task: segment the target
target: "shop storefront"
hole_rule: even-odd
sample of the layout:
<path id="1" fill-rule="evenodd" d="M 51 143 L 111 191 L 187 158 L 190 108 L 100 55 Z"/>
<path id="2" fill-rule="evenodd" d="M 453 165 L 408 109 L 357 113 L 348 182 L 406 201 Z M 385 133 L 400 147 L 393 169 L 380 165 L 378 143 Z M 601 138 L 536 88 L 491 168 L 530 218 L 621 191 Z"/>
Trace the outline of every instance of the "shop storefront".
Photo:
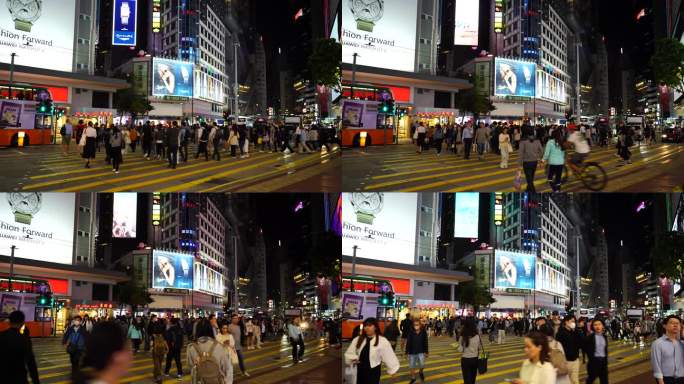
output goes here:
<path id="1" fill-rule="evenodd" d="M 412 313 L 422 318 L 430 319 L 443 318 L 447 318 L 453 315 L 456 315 L 456 311 L 459 309 L 458 302 L 434 300 L 416 299 Z"/>
<path id="2" fill-rule="evenodd" d="M 78 304 L 74 305 L 74 310 L 72 314 L 72 317 L 76 315 L 85 316 L 92 318 L 105 318 L 113 316 L 113 310 L 114 304 L 111 302 L 100 302 L 102 303 L 82 304 Z"/>

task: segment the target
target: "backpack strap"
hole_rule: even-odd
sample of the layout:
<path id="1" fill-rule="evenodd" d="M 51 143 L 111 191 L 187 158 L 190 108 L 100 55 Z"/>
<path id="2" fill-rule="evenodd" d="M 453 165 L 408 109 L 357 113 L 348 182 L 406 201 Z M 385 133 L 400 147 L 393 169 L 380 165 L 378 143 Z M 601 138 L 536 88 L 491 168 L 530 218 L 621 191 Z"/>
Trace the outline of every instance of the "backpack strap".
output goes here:
<path id="1" fill-rule="evenodd" d="M 213 353 L 216 347 L 219 343 L 214 339 L 212 339 L 212 346 L 211 346 L 208 354 L 210 355 L 208 356 L 213 356 Z"/>

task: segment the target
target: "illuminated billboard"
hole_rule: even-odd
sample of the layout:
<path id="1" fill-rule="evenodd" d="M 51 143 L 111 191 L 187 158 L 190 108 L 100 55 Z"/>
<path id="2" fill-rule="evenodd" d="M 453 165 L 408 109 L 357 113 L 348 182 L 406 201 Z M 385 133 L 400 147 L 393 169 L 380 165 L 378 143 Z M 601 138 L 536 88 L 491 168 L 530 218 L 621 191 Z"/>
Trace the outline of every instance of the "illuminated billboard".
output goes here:
<path id="1" fill-rule="evenodd" d="M 195 71 L 194 88 L 194 97 L 197 98 L 212 101 L 218 103 L 224 103 L 224 86 L 222 82 L 204 72 L 199 71 Z"/>
<path id="2" fill-rule="evenodd" d="M 161 29 L 161 0 L 152 0 L 152 31 L 155 33 L 159 33 Z"/>
<path id="3" fill-rule="evenodd" d="M 342 61 L 346 63 L 354 63 L 354 53 L 358 54 L 356 62 L 359 65 L 413 72 L 415 68 L 415 62 L 418 1 L 414 0 L 391 1 L 379 0 L 344 0 L 342 4 Z"/>
<path id="4" fill-rule="evenodd" d="M 137 0 L 115 0 L 113 6 L 112 39 L 112 45 L 131 46 L 136 46 L 136 31 L 137 9 Z"/>
<path id="5" fill-rule="evenodd" d="M 503 31 L 504 26 L 503 19 L 504 7 L 503 0 L 495 0 L 495 10 L 494 25 L 494 29 L 495 33 L 502 33 Z"/>
<path id="6" fill-rule="evenodd" d="M 193 289 L 193 271 L 194 255 L 157 250 L 153 250 L 152 275 L 152 288 L 157 288 L 161 289 L 166 288 L 189 289 Z"/>
<path id="7" fill-rule="evenodd" d="M 471 0 L 455 0 L 455 22 L 454 45 L 473 46 L 478 46 L 479 2 Z"/>
<path id="8" fill-rule="evenodd" d="M 153 96 L 169 96 L 192 97 L 193 93 L 193 71 L 194 67 L 192 63 L 188 62 L 158 58 L 153 58 L 153 68 L 152 73 L 153 85 L 152 92 Z"/>
<path id="9" fill-rule="evenodd" d="M 495 58 L 495 96 L 508 96 L 531 97 L 535 97 L 536 64 L 532 62 L 521 61 L 499 58 Z"/>
<path id="10" fill-rule="evenodd" d="M 560 295 L 566 295 L 566 280 L 564 274 L 556 270 L 550 266 L 545 264 L 540 264 L 539 267 L 539 281 L 537 285 L 541 290 L 548 291 Z"/>
<path id="11" fill-rule="evenodd" d="M 550 100 L 561 103 L 566 103 L 566 92 L 565 83 L 560 79 L 544 71 L 537 71 L 536 92 L 537 97 Z"/>
<path id="12" fill-rule="evenodd" d="M 358 246 L 356 257 L 408 264 L 414 264 L 418 197 L 417 193 L 372 193 L 343 193 L 342 217 L 343 221 L 342 236 L 343 254 L 352 256 L 354 252 L 353 247 Z"/>
<path id="13" fill-rule="evenodd" d="M 113 215 L 112 236 L 116 238 L 135 238 L 137 231 L 136 221 L 137 219 L 137 193 L 114 193 L 113 210 Z"/>
<path id="14" fill-rule="evenodd" d="M 503 289 L 507 288 L 528 289 L 535 289 L 535 279 L 536 259 L 535 255 L 523 253 L 498 250 L 495 250 L 494 276 L 495 282 L 494 287 Z"/>
<path id="15" fill-rule="evenodd" d="M 454 238 L 478 238 L 479 203 L 479 194 L 476 192 L 455 193 Z"/>
<path id="16" fill-rule="evenodd" d="M 16 193 L 0 193 L 0 254 L 10 255 L 12 245 L 16 246 L 15 257 L 65 264 L 72 264 L 73 250 L 76 194 L 67 193 L 14 192 Z"/>
<path id="17" fill-rule="evenodd" d="M 69 72 L 73 71 L 73 54 L 76 7 L 75 0 L 46 1 L 28 0 L 6 0 L 0 7 L 0 62 L 11 63 L 11 54 L 16 53 L 14 64 L 19 65 Z"/>
<path id="18" fill-rule="evenodd" d="M 224 284 L 222 274 L 209 268 L 205 264 L 196 263 L 194 267 L 195 274 L 194 279 L 194 290 L 208 292 L 217 295 L 224 295 Z"/>

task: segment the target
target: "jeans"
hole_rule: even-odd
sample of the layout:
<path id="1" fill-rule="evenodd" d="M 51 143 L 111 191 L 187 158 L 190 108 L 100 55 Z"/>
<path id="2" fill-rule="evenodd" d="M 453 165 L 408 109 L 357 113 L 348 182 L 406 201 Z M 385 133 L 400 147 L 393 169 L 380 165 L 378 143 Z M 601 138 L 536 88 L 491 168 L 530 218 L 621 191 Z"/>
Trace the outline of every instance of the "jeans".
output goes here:
<path id="1" fill-rule="evenodd" d="M 122 156 L 121 147 L 112 147 L 111 150 L 111 157 L 113 168 L 115 171 L 119 171 L 120 164 L 122 159 Z"/>
<path id="2" fill-rule="evenodd" d="M 178 151 L 178 147 L 169 147 L 167 157 L 168 157 L 169 165 L 173 167 L 174 169 L 176 166 L 178 161 L 177 156 Z"/>
<path id="3" fill-rule="evenodd" d="M 170 370 L 172 360 L 175 360 L 176 367 L 177 369 L 177 373 L 178 375 L 182 375 L 181 349 L 174 349 L 168 351 L 166 358 L 165 373 L 168 374 Z"/>
<path id="4" fill-rule="evenodd" d="M 469 159 L 472 145 L 472 138 L 465 138 L 464 140 L 463 138 L 465 155 L 464 157 L 465 159 Z"/>
<path id="5" fill-rule="evenodd" d="M 72 353 L 69 354 L 70 357 L 70 361 L 72 369 L 72 374 L 77 372 L 80 368 L 80 359 L 83 352 L 82 350 L 77 350 L 76 352 Z"/>
<path id="6" fill-rule="evenodd" d="M 478 371 L 478 360 L 477 356 L 472 358 L 461 358 L 461 367 L 464 384 L 475 384 Z"/>
<path id="7" fill-rule="evenodd" d="M 238 357 L 239 367 L 242 373 L 244 374 L 245 370 L 244 364 L 244 360 L 241 349 L 237 349 L 236 352 Z"/>
<path id="8" fill-rule="evenodd" d="M 184 163 L 188 161 L 188 143 L 182 143 L 180 147 L 179 148 L 181 157 Z"/>
<path id="9" fill-rule="evenodd" d="M 434 139 L 435 143 L 435 146 L 438 154 L 440 154 L 442 149 L 442 147 L 443 139 Z"/>
<path id="10" fill-rule="evenodd" d="M 301 360 L 304 354 L 305 346 L 302 337 L 300 336 L 298 340 L 292 339 L 294 338 L 289 338 L 292 348 L 292 353 L 293 361 L 298 362 L 296 361 Z"/>
<path id="11" fill-rule="evenodd" d="M 548 180 L 553 192 L 560 192 L 561 188 L 561 178 L 564 166 L 565 165 L 549 165 Z"/>
<path id="12" fill-rule="evenodd" d="M 525 175 L 527 186 L 526 191 L 529 193 L 534 193 L 536 192 L 535 188 L 534 183 L 535 174 L 537 166 L 537 161 L 531 162 L 523 162 L 523 170 Z"/>
<path id="13" fill-rule="evenodd" d="M 478 156 L 480 159 L 483 158 L 485 150 L 485 143 L 477 143 L 477 146 Z"/>
<path id="14" fill-rule="evenodd" d="M 205 157 L 205 161 L 208 161 L 208 157 L 207 142 L 201 141 L 200 141 L 197 152 L 195 158 L 198 158 L 200 154 L 204 153 Z"/>
<path id="15" fill-rule="evenodd" d="M 220 142 L 214 142 L 213 144 L 214 150 L 212 156 L 212 160 L 215 160 L 220 161 L 220 148 L 221 150 Z"/>

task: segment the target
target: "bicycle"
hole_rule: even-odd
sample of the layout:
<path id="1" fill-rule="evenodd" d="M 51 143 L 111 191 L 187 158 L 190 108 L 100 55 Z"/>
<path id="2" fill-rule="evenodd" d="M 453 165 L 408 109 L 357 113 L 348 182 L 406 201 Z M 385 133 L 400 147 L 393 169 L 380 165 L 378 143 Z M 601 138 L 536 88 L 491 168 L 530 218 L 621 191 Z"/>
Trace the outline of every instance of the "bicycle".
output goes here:
<path id="1" fill-rule="evenodd" d="M 565 165 L 563 172 L 562 179 L 563 183 L 565 183 L 569 177 L 569 173 L 568 168 L 575 175 L 586 188 L 592 191 L 601 191 L 607 186 L 608 178 L 606 171 L 596 162 L 582 162 L 581 164 L 577 165 L 568 160 Z"/>

